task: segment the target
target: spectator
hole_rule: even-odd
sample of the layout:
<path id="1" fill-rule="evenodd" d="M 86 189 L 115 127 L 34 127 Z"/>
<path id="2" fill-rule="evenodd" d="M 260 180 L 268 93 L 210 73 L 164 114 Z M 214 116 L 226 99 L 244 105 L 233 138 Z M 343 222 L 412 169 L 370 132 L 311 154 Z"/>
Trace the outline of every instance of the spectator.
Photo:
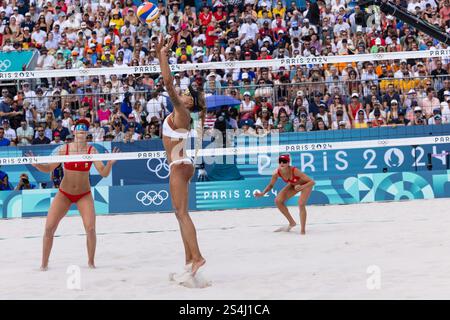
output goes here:
<path id="1" fill-rule="evenodd" d="M 7 173 L 1 170 L 0 171 L 0 191 L 8 190 L 12 190 L 12 188 L 9 182 L 9 178 Z"/>
<path id="2" fill-rule="evenodd" d="M 41 125 L 36 130 L 38 135 L 37 136 L 32 142 L 33 145 L 42 144 L 50 144 L 51 140 L 47 137 L 45 135 L 45 130 L 43 126 Z"/>
<path id="3" fill-rule="evenodd" d="M 61 136 L 59 132 L 55 131 L 53 135 L 53 140 L 49 143 L 52 144 L 63 144 L 63 141 L 61 140 Z"/>
<path id="4" fill-rule="evenodd" d="M 3 124 L 4 132 L 4 137 L 10 141 L 12 146 L 16 145 L 17 140 L 16 131 L 10 127 L 10 123 L 9 120 L 5 119 L 4 119 L 2 123 Z"/>
<path id="5" fill-rule="evenodd" d="M 11 143 L 9 139 L 5 138 L 5 131 L 3 127 L 0 127 L 0 146 L 10 146 Z"/>
<path id="6" fill-rule="evenodd" d="M 59 119 L 55 122 L 57 123 L 56 127 L 53 131 L 53 137 L 55 137 L 57 133 L 58 135 L 62 141 L 65 141 L 67 136 L 70 134 L 69 130 L 68 128 L 63 126 L 63 120 L 61 119 Z"/>
<path id="7" fill-rule="evenodd" d="M 18 141 L 18 146 L 24 146 L 29 145 L 32 143 L 34 136 L 34 129 L 29 126 L 25 120 L 21 120 L 21 125 L 18 129 L 17 127 L 16 133 Z"/>
<path id="8" fill-rule="evenodd" d="M 31 183 L 30 183 L 28 175 L 26 173 L 22 173 L 20 176 L 19 182 L 15 189 L 13 189 L 17 191 L 22 190 L 29 190 L 37 188 L 35 187 L 37 186 Z"/>

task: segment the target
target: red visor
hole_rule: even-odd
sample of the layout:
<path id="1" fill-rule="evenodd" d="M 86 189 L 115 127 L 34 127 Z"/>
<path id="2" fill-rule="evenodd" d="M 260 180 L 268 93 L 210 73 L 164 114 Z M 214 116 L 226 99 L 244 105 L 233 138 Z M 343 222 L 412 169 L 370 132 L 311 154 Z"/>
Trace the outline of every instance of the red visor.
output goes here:
<path id="1" fill-rule="evenodd" d="M 283 154 L 285 155 L 280 155 L 279 157 L 279 161 L 282 160 L 286 160 L 284 161 L 290 162 L 290 155 L 288 154 Z"/>

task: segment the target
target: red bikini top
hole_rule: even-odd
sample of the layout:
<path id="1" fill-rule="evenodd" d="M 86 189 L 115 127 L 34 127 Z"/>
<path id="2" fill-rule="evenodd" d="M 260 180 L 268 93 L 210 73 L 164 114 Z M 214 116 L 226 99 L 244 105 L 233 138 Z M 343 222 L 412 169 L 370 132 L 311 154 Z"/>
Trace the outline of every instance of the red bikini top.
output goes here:
<path id="1" fill-rule="evenodd" d="M 64 169 L 66 169 L 74 171 L 89 171 L 92 165 L 92 161 L 86 161 L 84 162 L 65 162 L 64 165 Z M 66 153 L 66 155 L 69 155 L 69 144 L 67 144 Z M 92 147 L 91 145 L 88 150 L 88 154 L 90 154 Z"/>
<path id="2" fill-rule="evenodd" d="M 296 167 L 292 167 L 292 178 L 286 180 L 286 178 L 285 180 L 281 174 L 280 169 L 278 169 L 278 175 L 282 178 L 284 182 L 288 183 L 295 184 L 300 180 L 300 177 L 299 177 L 294 174 L 295 168 Z"/>

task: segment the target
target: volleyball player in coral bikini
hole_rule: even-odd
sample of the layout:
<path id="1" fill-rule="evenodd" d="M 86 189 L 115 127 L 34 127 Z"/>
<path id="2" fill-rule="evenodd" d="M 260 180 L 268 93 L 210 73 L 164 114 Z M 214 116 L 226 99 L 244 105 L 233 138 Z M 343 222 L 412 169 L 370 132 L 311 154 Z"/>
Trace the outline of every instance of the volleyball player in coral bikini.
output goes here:
<path id="1" fill-rule="evenodd" d="M 274 202 L 283 215 L 287 218 L 289 224 L 274 231 L 278 232 L 283 231 L 287 232 L 297 225 L 292 217 L 285 203 L 289 199 L 299 192 L 301 192 L 299 199 L 300 219 L 301 229 L 300 233 L 305 235 L 306 217 L 307 217 L 306 204 L 309 198 L 315 182 L 308 176 L 295 167 L 290 165 L 290 158 L 289 154 L 284 154 L 279 157 L 279 167 L 274 172 L 271 180 L 268 186 L 261 192 L 257 192 L 253 195 L 258 198 L 263 196 L 272 189 L 279 177 L 287 184 L 278 194 Z"/>
<path id="2" fill-rule="evenodd" d="M 64 162 L 64 176 L 60 185 L 59 189 L 50 207 L 48 212 L 43 240 L 43 252 L 41 270 L 47 271 L 49 258 L 52 247 L 54 234 L 60 221 L 66 214 L 73 203 L 77 205 L 79 211 L 82 218 L 87 237 L 88 265 L 91 268 L 95 268 L 94 260 L 96 245 L 96 230 L 94 201 L 91 192 L 91 188 L 89 178 L 89 173 L 92 163 L 102 177 L 106 177 L 110 174 L 113 164 L 117 161 L 113 160 L 104 165 L 102 161 L 70 162 Z M 74 133 L 75 137 L 74 142 L 64 145 L 59 150 L 59 155 L 88 154 L 94 154 L 99 152 L 92 146 L 88 145 L 86 138 L 89 128 L 89 121 L 82 119 L 76 122 Z M 50 164 L 33 164 L 39 171 L 49 173 L 58 167 L 59 163 L 54 163 Z M 117 148 L 112 152 L 118 152 Z"/>

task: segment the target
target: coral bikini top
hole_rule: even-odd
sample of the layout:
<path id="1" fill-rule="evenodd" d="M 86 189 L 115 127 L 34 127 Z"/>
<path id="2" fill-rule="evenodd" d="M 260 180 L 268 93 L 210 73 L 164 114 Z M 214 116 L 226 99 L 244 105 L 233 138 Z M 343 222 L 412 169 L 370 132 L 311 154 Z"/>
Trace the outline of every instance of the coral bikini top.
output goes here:
<path id="1" fill-rule="evenodd" d="M 65 162 L 64 165 L 64 169 L 66 169 L 74 171 L 89 171 L 92 165 L 92 161 L 86 161 L 84 162 Z M 69 155 L 69 144 L 67 144 L 66 153 L 66 155 Z M 88 154 L 90 154 L 92 147 L 91 145 L 88 150 Z"/>
<path id="2" fill-rule="evenodd" d="M 292 178 L 286 180 L 281 174 L 280 169 L 278 169 L 278 175 L 282 178 L 284 182 L 293 184 L 297 184 L 300 179 L 300 177 L 299 177 L 294 174 L 295 168 L 296 167 L 292 167 Z"/>

